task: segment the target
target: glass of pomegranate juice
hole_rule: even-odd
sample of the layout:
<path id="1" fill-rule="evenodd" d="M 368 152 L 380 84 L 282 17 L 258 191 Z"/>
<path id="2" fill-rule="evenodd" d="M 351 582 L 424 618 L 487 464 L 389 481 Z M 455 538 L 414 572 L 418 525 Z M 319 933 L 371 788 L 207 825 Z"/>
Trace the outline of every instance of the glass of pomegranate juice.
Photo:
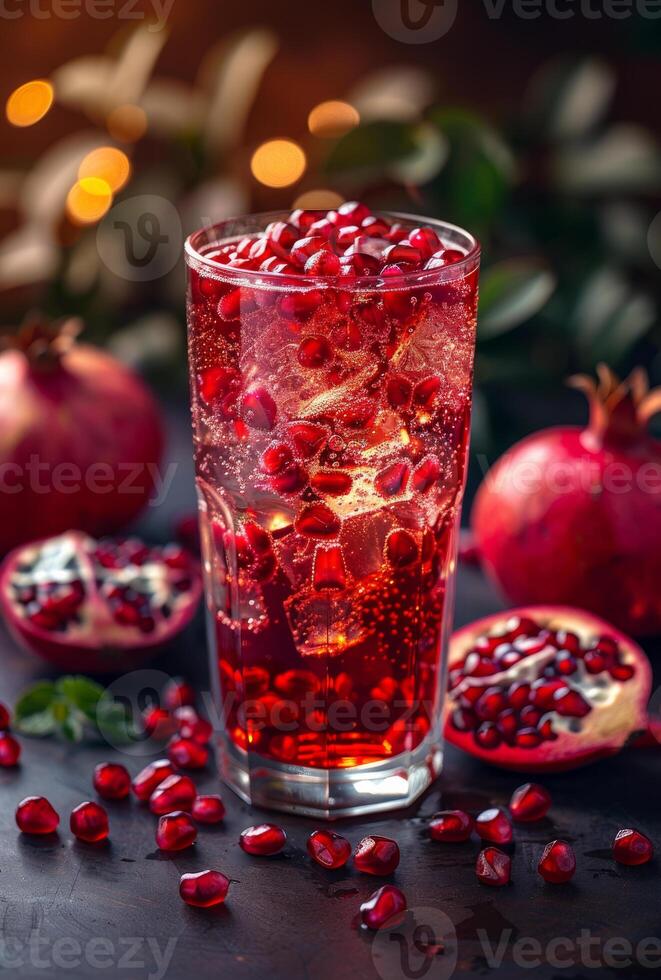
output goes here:
<path id="1" fill-rule="evenodd" d="M 445 647 L 452 616 L 456 545 L 469 435 L 480 246 L 470 234 L 449 224 L 373 212 L 353 201 L 334 211 L 258 215 L 203 229 L 187 240 L 189 349 L 196 470 L 213 678 L 222 722 L 218 742 L 221 776 L 244 800 L 260 805 L 328 818 L 408 805 L 427 787 L 440 770 Z"/>

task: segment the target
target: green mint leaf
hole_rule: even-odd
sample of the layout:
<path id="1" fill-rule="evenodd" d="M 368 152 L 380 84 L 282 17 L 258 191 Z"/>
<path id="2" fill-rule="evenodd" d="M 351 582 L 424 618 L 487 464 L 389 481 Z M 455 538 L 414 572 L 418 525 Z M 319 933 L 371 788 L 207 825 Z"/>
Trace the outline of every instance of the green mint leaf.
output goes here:
<path id="1" fill-rule="evenodd" d="M 49 708 L 42 711 L 34 712 L 15 721 L 15 728 L 22 734 L 30 736 L 42 737 L 54 734 L 57 729 L 57 724 L 53 714 L 52 710 Z"/>
<path id="2" fill-rule="evenodd" d="M 33 685 L 20 695 L 14 709 L 14 716 L 16 724 L 33 715 L 48 710 L 51 706 L 55 697 L 55 685 L 49 681 L 40 681 Z"/>
<path id="3" fill-rule="evenodd" d="M 81 675 L 73 675 L 60 678 L 55 685 L 58 695 L 93 720 L 97 704 L 104 693 L 103 687 L 97 683 Z"/>

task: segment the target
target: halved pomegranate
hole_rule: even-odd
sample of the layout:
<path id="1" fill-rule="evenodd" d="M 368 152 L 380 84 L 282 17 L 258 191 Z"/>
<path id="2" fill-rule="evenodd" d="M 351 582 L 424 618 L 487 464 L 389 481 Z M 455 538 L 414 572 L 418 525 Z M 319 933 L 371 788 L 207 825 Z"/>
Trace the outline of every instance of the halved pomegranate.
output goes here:
<path id="1" fill-rule="evenodd" d="M 194 615 L 200 599 L 202 587 L 197 562 L 180 546 L 149 547 L 137 538 L 94 540 L 78 530 L 22 546 L 9 554 L 0 568 L 0 605 L 9 629 L 20 644 L 64 670 L 89 673 L 128 669 L 154 653 L 181 631 Z"/>
<path id="2" fill-rule="evenodd" d="M 508 769 L 530 772 L 570 770 L 619 751 L 634 733 L 646 728 L 646 709 L 651 687 L 651 667 L 640 646 L 596 616 L 570 607 L 538 606 L 491 615 L 460 630 L 451 639 L 449 658 L 449 688 L 445 732 L 447 740 L 480 759 Z"/>

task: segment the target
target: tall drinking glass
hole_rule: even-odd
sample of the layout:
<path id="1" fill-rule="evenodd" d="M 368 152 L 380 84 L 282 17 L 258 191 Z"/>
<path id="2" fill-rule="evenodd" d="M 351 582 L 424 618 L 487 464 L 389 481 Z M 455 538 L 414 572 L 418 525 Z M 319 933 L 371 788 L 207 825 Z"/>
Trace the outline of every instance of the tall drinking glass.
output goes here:
<path id="1" fill-rule="evenodd" d="M 452 225 L 428 220 L 453 260 L 425 271 L 353 278 L 252 271 L 239 262 L 230 268 L 226 244 L 257 233 L 284 214 L 256 215 L 201 230 L 187 240 L 189 349 L 196 470 L 213 680 L 222 722 L 217 744 L 221 776 L 246 802 L 325 818 L 371 812 L 409 805 L 441 771 L 445 651 L 452 618 L 457 536 L 469 437 L 480 246 L 470 234 Z M 386 220 L 414 228 L 422 220 L 383 214 Z"/>

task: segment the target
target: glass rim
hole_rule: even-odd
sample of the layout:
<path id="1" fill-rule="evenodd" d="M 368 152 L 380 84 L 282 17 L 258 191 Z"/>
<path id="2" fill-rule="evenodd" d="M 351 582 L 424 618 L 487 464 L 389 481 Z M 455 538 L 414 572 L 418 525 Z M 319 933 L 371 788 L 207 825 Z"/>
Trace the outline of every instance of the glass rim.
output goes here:
<path id="1" fill-rule="evenodd" d="M 457 225 L 439 219 L 399 212 L 375 211 L 374 216 L 409 222 L 416 226 L 426 225 L 437 230 L 441 229 L 465 240 L 468 250 L 462 259 L 450 265 L 428 270 L 420 269 L 396 276 L 366 275 L 353 278 L 337 276 L 309 276 L 235 268 L 210 258 L 199 249 L 204 244 L 214 248 L 242 236 L 238 229 L 243 222 L 251 221 L 264 227 L 271 221 L 282 220 L 290 211 L 276 210 L 229 218 L 204 226 L 186 237 L 184 248 L 187 265 L 199 271 L 211 272 L 261 288 L 277 286 L 304 290 L 330 288 L 357 291 L 376 288 L 393 290 L 449 282 L 463 277 L 476 269 L 480 260 L 481 246 L 476 236 Z M 220 235 L 222 230 L 226 231 L 234 225 L 234 234 Z M 326 211 L 318 210 L 319 215 L 324 215 Z"/>

